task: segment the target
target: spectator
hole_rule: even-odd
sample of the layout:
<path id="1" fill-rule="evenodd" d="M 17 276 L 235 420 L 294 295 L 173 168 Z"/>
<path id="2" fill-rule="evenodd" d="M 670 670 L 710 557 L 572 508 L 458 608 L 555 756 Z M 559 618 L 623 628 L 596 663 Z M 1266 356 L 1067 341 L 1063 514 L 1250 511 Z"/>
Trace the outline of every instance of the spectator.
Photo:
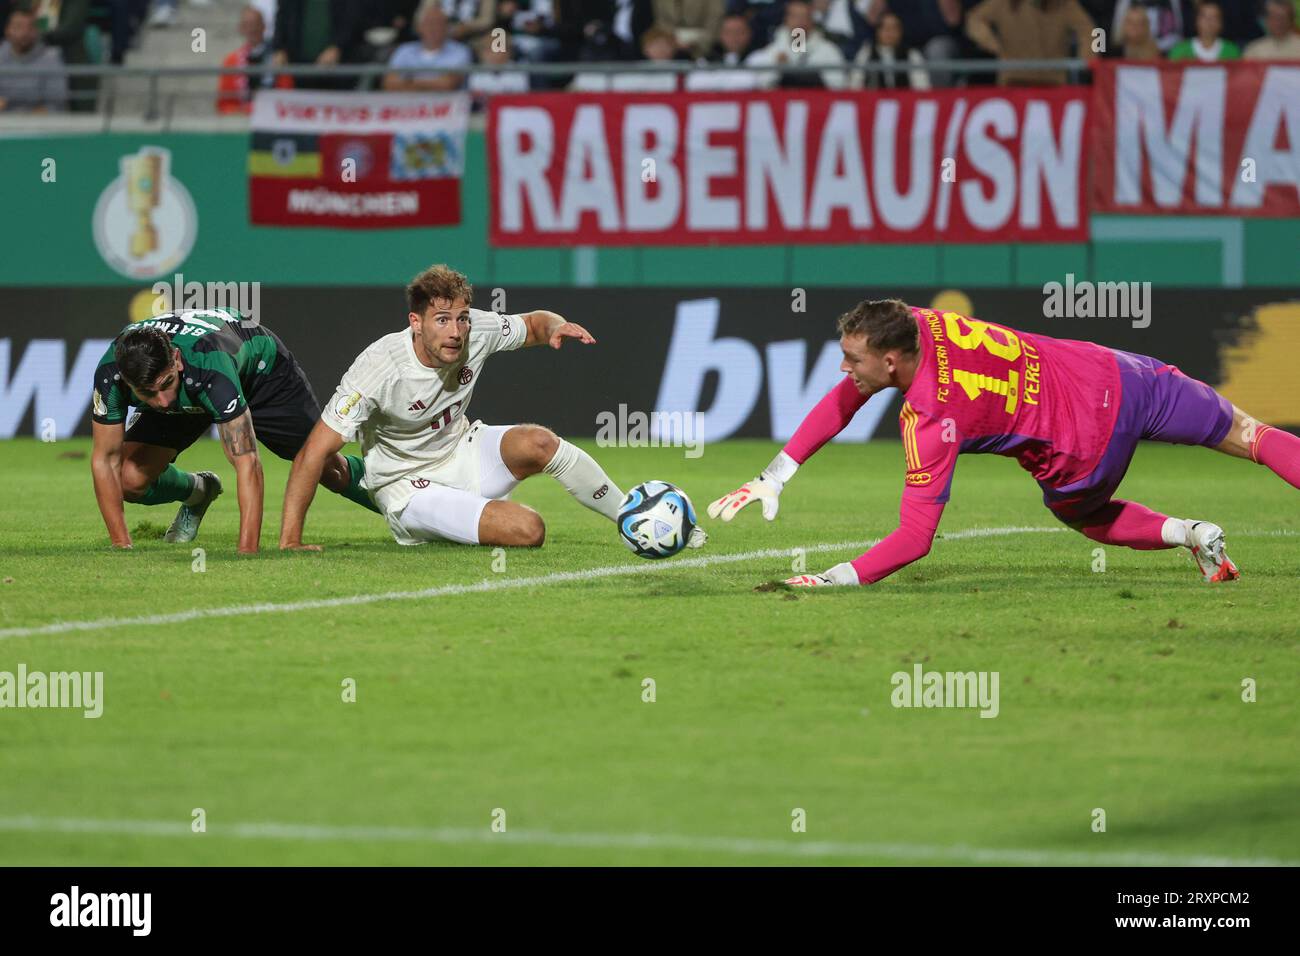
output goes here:
<path id="1" fill-rule="evenodd" d="M 771 42 L 773 35 L 784 19 L 785 0 L 727 0 L 726 13 L 746 16 L 753 33 L 755 46 L 760 49 Z"/>
<path id="2" fill-rule="evenodd" d="M 517 58 L 529 62 L 539 62 L 557 58 L 565 58 L 562 53 L 561 27 L 557 22 L 557 3 L 553 0 L 497 0 L 495 27 L 506 29 L 510 33 Z M 576 53 L 570 59 L 577 59 Z"/>
<path id="3" fill-rule="evenodd" d="M 64 66 L 59 49 L 44 44 L 40 39 L 35 14 L 25 9 L 13 9 L 5 22 L 4 42 L 0 44 L 0 66 L 9 67 L 57 68 Z M 62 111 L 66 108 L 68 96 L 67 77 L 63 72 L 54 74 L 33 75 L 0 75 L 0 111 L 26 111 L 35 112 Z"/>
<path id="4" fill-rule="evenodd" d="M 390 8 L 401 6 L 386 0 L 279 0 L 276 11 L 276 24 L 272 43 L 274 65 L 297 64 L 312 64 L 323 67 L 374 62 L 385 59 L 367 39 L 374 28 L 390 26 Z M 358 86 L 355 76 L 325 77 L 299 77 L 296 86 L 309 88 L 344 89 Z"/>
<path id="5" fill-rule="evenodd" d="M 524 93 L 530 91 L 529 75 L 525 72 L 481 70 L 470 75 L 467 86 L 473 98 L 476 109 L 483 109 L 492 95 L 503 93 Z M 497 36 L 487 34 L 480 37 L 476 45 L 479 63 L 489 67 L 512 63 L 514 53 L 513 43 L 509 34 L 504 32 Z"/>
<path id="6" fill-rule="evenodd" d="M 131 46 L 139 29 L 145 22 L 148 10 L 149 0 L 110 0 L 107 21 L 100 24 L 109 32 L 111 49 L 110 62 L 115 65 L 123 65 L 127 51 Z"/>
<path id="7" fill-rule="evenodd" d="M 222 74 L 218 81 L 217 112 L 221 114 L 248 114 L 251 110 L 251 87 L 288 89 L 293 87 L 292 79 L 284 75 L 277 76 L 269 71 L 254 78 L 252 84 L 247 74 Z M 244 44 L 223 58 L 222 67 L 243 67 L 259 65 L 269 61 L 270 45 L 266 38 L 266 27 L 263 14 L 251 4 L 241 10 L 237 31 L 244 40 Z"/>
<path id="8" fill-rule="evenodd" d="M 451 23 L 449 34 L 452 39 L 464 43 L 471 41 L 487 33 L 497 25 L 497 0 L 442 0 L 442 6 Z"/>
<path id="9" fill-rule="evenodd" d="M 1123 20 L 1118 44 L 1108 51 L 1109 55 L 1137 61 L 1150 61 L 1162 59 L 1161 52 L 1151 31 L 1150 19 L 1144 10 L 1138 7 L 1130 7 Z"/>
<path id="10" fill-rule="evenodd" d="M 963 0 L 893 0 L 892 5 L 885 0 L 865 0 L 865 18 L 870 29 L 877 30 L 885 14 L 892 13 L 900 19 L 904 36 L 909 44 L 920 51 L 925 60 L 957 59 L 960 55 L 958 32 L 963 20 Z"/>
<path id="11" fill-rule="evenodd" d="M 727 14 L 719 25 L 718 37 L 706 57 L 707 62 L 728 66 L 740 66 L 753 48 L 754 35 L 748 19 L 742 14 Z"/>
<path id="12" fill-rule="evenodd" d="M 743 65 L 752 44 L 753 35 L 747 18 L 736 13 L 725 16 L 719 28 L 718 40 L 706 61 L 726 67 L 738 67 Z M 706 90 L 710 91 L 755 89 L 761 85 L 763 74 L 753 70 L 733 69 L 716 69 L 688 74 L 685 85 L 687 90 Z"/>
<path id="13" fill-rule="evenodd" d="M 1203 0 L 1198 5 L 1196 13 L 1196 36 L 1176 44 L 1169 52 L 1169 60 L 1174 61 L 1196 60 L 1202 62 L 1213 62 L 1240 59 L 1241 50 L 1234 42 L 1222 39 L 1223 23 L 1222 11 L 1218 3 L 1211 0 Z"/>
<path id="14" fill-rule="evenodd" d="M 1144 13 L 1148 19 L 1151 33 L 1160 51 L 1166 54 L 1183 39 L 1192 20 L 1183 0 L 1118 0 L 1113 20 L 1112 35 L 1123 36 L 1123 23 L 1130 9 L 1137 9 Z"/>
<path id="15" fill-rule="evenodd" d="M 751 54 L 746 60 L 746 64 L 752 66 L 778 66 L 782 65 L 816 67 L 842 66 L 844 58 L 838 47 L 826 38 L 814 25 L 810 5 L 802 0 L 787 0 L 782 28 L 774 33 L 771 43 Z M 819 72 L 810 71 L 805 74 L 767 74 L 763 80 L 765 86 L 778 85 L 784 87 L 815 86 L 841 90 L 848 84 L 843 70 L 824 69 Z"/>
<path id="16" fill-rule="evenodd" d="M 725 0 L 653 0 L 654 25 L 674 35 L 677 48 L 697 57 L 706 55 L 718 35 L 721 22 L 724 15 Z"/>
<path id="17" fill-rule="evenodd" d="M 969 12 L 966 22 L 967 34 L 978 46 L 1002 60 L 1067 58 L 1071 53 L 1070 38 L 1072 33 L 1077 50 L 1086 55 L 1090 52 L 1093 22 L 1076 0 L 984 0 Z M 1060 85 L 1068 80 L 1064 70 L 1007 69 L 998 74 L 1001 85 Z"/>
<path id="18" fill-rule="evenodd" d="M 872 88 L 930 90 L 928 71 L 924 67 L 924 58 L 920 51 L 906 44 L 902 20 L 897 15 L 888 12 L 879 20 L 874 43 L 863 46 L 854 61 L 855 66 L 864 66 L 873 59 L 887 65 L 898 64 L 897 68 L 881 73 L 853 72 L 854 86 L 860 88 L 864 83 Z M 911 69 L 904 68 L 903 64 L 911 65 Z"/>
<path id="19" fill-rule="evenodd" d="M 1223 19 L 1222 35 L 1231 40 L 1242 50 L 1248 43 L 1265 35 L 1260 25 L 1263 12 L 1263 4 L 1258 0 L 1230 0 L 1230 2 L 1220 2 L 1219 6 Z"/>
<path id="20" fill-rule="evenodd" d="M 634 60 L 640 57 L 641 41 L 646 31 L 653 25 L 654 15 L 652 0 L 557 0 L 556 31 L 561 43 L 560 59 L 582 61 L 600 61 L 618 59 Z"/>
<path id="21" fill-rule="evenodd" d="M 338 0 L 330 0 L 329 5 L 309 0 L 278 0 L 272 44 L 274 65 L 281 66 L 289 63 L 331 66 L 338 63 L 338 47 L 330 41 L 335 36 L 334 27 L 335 14 L 339 5 Z M 297 85 L 304 87 L 321 88 L 338 87 L 338 81 L 326 77 L 298 78 Z"/>
<path id="22" fill-rule="evenodd" d="M 464 67 L 472 64 L 473 59 L 468 47 L 450 38 L 448 18 L 437 0 L 427 0 L 416 14 L 416 27 L 420 41 L 401 44 L 389 59 L 389 67 L 393 70 L 417 68 L 422 72 L 414 73 L 389 72 L 384 76 L 383 89 L 390 91 L 448 91 L 460 88 L 465 78 L 464 74 L 440 72 L 436 68 Z"/>
<path id="23" fill-rule="evenodd" d="M 570 88 L 575 91 L 590 92 L 672 92 L 678 89 L 678 72 L 666 72 L 660 73 L 639 71 L 626 73 L 584 73 L 576 76 Z M 652 26 L 642 34 L 641 46 L 644 59 L 653 66 L 669 64 L 674 60 L 677 49 L 676 39 L 671 32 Z"/>
<path id="24" fill-rule="evenodd" d="M 60 50 L 64 65 L 83 65 L 89 62 L 85 44 L 85 36 L 90 14 L 90 0 L 27 0 L 24 6 L 33 13 L 42 44 Z M 93 111 L 97 81 L 95 77 L 78 76 L 68 78 L 70 110 Z"/>
<path id="25" fill-rule="evenodd" d="M 838 45 L 846 60 L 851 60 L 871 35 L 871 28 L 856 4 L 862 0 L 811 0 L 814 21 L 826 37 Z"/>
<path id="26" fill-rule="evenodd" d="M 1254 60 L 1300 60 L 1300 36 L 1295 31 L 1295 10 L 1289 0 L 1267 0 L 1265 11 L 1266 35 L 1248 45 L 1245 50 L 1244 58 Z"/>
<path id="27" fill-rule="evenodd" d="M 265 25 L 265 38 L 268 43 L 273 40 L 277 6 L 277 0 L 249 0 L 249 5 L 253 6 L 262 15 Z"/>

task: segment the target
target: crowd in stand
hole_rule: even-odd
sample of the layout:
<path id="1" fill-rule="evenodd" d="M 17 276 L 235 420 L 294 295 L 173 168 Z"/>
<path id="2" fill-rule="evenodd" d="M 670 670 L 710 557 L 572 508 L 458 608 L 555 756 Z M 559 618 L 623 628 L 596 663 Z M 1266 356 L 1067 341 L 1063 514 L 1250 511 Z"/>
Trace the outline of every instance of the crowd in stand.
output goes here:
<path id="1" fill-rule="evenodd" d="M 237 14 L 243 44 L 224 59 L 225 66 L 267 65 L 261 77 L 223 76 L 217 104 L 221 112 L 247 111 L 250 85 L 410 91 L 468 88 L 480 101 L 494 93 L 558 88 L 636 91 L 759 89 L 776 87 L 917 88 L 988 82 L 1041 85 L 1071 81 L 1065 71 L 1014 69 L 970 76 L 926 67 L 927 61 L 983 59 L 1025 60 L 1116 56 L 1139 60 L 1300 59 L 1299 0 L 759 0 L 253 0 Z M 138 29 L 173 25 L 179 0 L 2 0 L 5 40 L 0 46 L 0 65 L 56 65 L 104 59 L 121 63 Z M 63 76 L 0 76 L 0 110 L 60 110 L 67 104 L 69 83 Z M 468 76 L 446 70 L 476 63 L 492 67 L 513 61 L 583 63 L 640 61 L 650 68 L 633 72 L 588 71 L 559 77 L 479 70 Z M 361 79 L 341 71 L 291 80 L 273 69 L 286 64 L 314 64 L 324 68 L 383 62 L 391 69 L 380 78 Z M 652 67 L 677 61 L 714 64 L 721 69 L 680 72 Z M 86 31 L 94 26 L 108 39 L 107 52 L 91 51 Z M 193 7 L 211 6 L 213 0 L 186 0 Z M 787 67 L 795 70 L 728 69 L 740 67 Z"/>

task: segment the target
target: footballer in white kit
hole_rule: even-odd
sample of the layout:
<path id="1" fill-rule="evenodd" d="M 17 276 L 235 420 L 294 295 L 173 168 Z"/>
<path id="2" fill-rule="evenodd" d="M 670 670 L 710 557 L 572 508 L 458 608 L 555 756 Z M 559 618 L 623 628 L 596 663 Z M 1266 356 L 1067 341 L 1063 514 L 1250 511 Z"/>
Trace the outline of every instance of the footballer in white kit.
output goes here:
<path id="1" fill-rule="evenodd" d="M 539 546 L 546 532 L 540 514 L 505 497 L 524 478 L 541 472 L 553 476 L 578 502 L 614 521 L 624 494 L 588 454 L 540 425 L 491 426 L 469 418 L 469 405 L 488 358 L 494 352 L 544 344 L 559 348 L 568 337 L 590 345 L 595 341 L 586 329 L 544 309 L 512 316 L 469 308 L 473 290 L 466 277 L 445 266 L 434 266 L 417 276 L 407 288 L 409 327 L 378 339 L 355 359 L 294 463 L 286 490 L 280 548 L 305 549 L 300 537 L 320 466 L 349 440 L 359 439 L 364 454 L 364 485 L 387 520 L 397 543 L 412 545 L 434 540 L 497 546 Z"/>

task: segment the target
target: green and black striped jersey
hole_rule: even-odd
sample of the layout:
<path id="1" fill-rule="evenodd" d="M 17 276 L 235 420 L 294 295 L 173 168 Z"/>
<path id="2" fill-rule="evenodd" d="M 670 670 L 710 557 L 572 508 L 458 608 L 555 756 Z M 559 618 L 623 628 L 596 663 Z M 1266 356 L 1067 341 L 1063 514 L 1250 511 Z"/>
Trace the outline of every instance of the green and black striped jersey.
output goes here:
<path id="1" fill-rule="evenodd" d="M 218 424 L 236 418 L 247 408 L 248 397 L 257 383 L 271 373 L 280 362 L 291 362 L 277 337 L 259 325 L 244 322 L 238 310 L 215 309 L 172 312 L 136 324 L 157 326 L 165 331 L 181 354 L 183 366 L 177 404 L 166 414 L 199 414 L 208 416 Z M 115 359 L 116 338 L 96 369 L 92 402 L 92 421 L 102 424 L 119 424 L 125 420 L 128 407 L 139 403 L 128 384 L 121 378 Z"/>

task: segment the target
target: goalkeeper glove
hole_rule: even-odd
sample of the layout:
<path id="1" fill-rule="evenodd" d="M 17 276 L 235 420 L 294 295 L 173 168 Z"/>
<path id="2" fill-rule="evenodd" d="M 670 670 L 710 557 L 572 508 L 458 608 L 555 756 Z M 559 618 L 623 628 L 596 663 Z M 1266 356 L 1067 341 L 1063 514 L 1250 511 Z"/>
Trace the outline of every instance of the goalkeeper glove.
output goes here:
<path id="1" fill-rule="evenodd" d="M 779 495 L 785 484 L 795 473 L 799 465 L 784 452 L 780 452 L 758 477 L 716 500 L 708 506 L 707 513 L 711 519 L 720 517 L 725 522 L 730 521 L 736 513 L 754 500 L 760 500 L 764 518 L 770 521 L 775 519 L 779 509 Z"/>
<path id="2" fill-rule="evenodd" d="M 815 587 L 856 585 L 860 583 L 856 571 L 851 564 L 846 562 L 835 566 L 824 573 L 814 575 L 802 574 L 788 579 L 784 582 L 787 586 L 796 587 Z"/>

